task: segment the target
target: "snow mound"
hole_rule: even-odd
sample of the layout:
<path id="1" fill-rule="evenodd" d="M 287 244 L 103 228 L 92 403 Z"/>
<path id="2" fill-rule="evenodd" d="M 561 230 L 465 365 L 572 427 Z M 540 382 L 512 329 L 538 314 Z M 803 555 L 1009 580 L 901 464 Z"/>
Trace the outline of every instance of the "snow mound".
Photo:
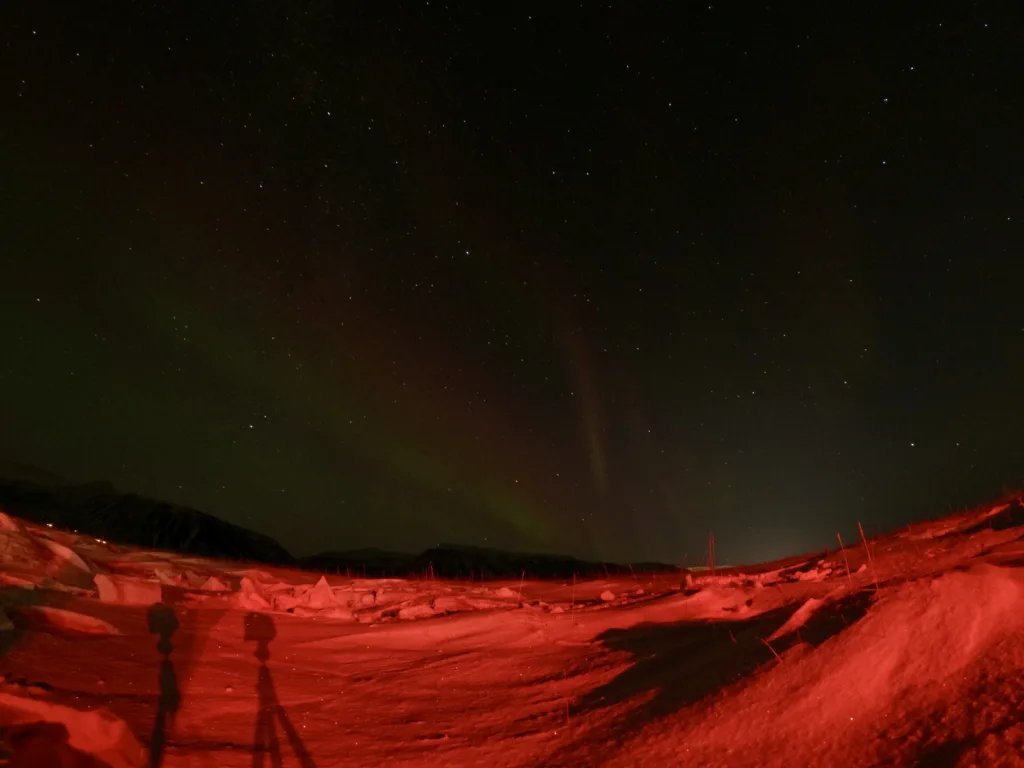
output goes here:
<path id="1" fill-rule="evenodd" d="M 746 591 L 737 587 L 715 586 L 707 588 L 687 597 L 684 603 L 691 612 L 690 616 L 695 618 L 699 616 L 710 618 L 719 617 L 722 611 L 733 613 L 746 613 L 752 601 Z"/>
<path id="2" fill-rule="evenodd" d="M 641 735 L 627 752 L 633 765 L 648 760 L 653 764 L 722 765 L 725 753 L 731 766 L 920 764 L 929 744 L 939 744 L 954 737 L 948 713 L 964 707 L 991 678 L 1018 681 L 1024 677 L 1024 647 L 1019 641 L 1024 624 L 1024 583 L 1010 570 L 981 564 L 969 570 L 902 585 L 854 625 L 793 660 L 774 665 L 732 695 L 723 695 L 703 717 L 683 709 L 659 739 Z M 820 605 L 808 600 L 790 622 L 804 622 Z M 1024 695 L 1018 690 L 1016 702 L 993 702 L 996 713 L 1024 705 Z"/>
<path id="3" fill-rule="evenodd" d="M 93 756 L 111 768 L 141 768 L 148 763 L 146 752 L 122 720 L 103 710 L 81 711 L 53 703 L 0 692 L 0 721 L 6 726 L 52 723 L 63 725 L 67 731 L 67 744 L 74 749 Z M 40 745 L 33 745 L 33 754 L 47 761 L 36 765 L 53 765 L 51 754 L 38 751 Z M 57 765 L 66 765 L 62 759 Z"/>
<path id="4" fill-rule="evenodd" d="M 43 631 L 57 632 L 95 636 L 109 636 L 122 634 L 114 626 L 107 622 L 92 616 L 74 611 L 44 606 L 23 606 L 16 609 L 17 616 L 23 619 L 31 628 Z"/>
<path id="5" fill-rule="evenodd" d="M 455 613 L 482 610 L 489 610 L 509 607 L 506 602 L 492 599 L 461 595 L 445 595 L 434 598 L 432 605 L 437 613 Z"/>
<path id="6" fill-rule="evenodd" d="M 915 541 L 939 539 L 975 526 L 1005 511 L 1011 507 L 1011 503 L 1003 503 L 979 512 L 974 512 L 949 518 L 940 525 L 932 524 L 921 526 L 911 526 L 908 532 L 902 535 L 907 539 Z"/>
<path id="7" fill-rule="evenodd" d="M 430 617 L 435 615 L 439 612 L 430 604 L 420 603 L 401 607 L 396 614 L 401 619 L 406 620 Z"/>
<path id="8" fill-rule="evenodd" d="M 53 555 L 55 560 L 61 565 L 65 564 L 86 573 L 92 573 L 93 569 L 89 566 L 81 556 L 68 547 L 56 541 L 43 537 L 36 537 L 36 541 L 45 548 Z"/>
<path id="9" fill-rule="evenodd" d="M 37 568 L 41 561 L 46 560 L 46 553 L 38 543 L 35 537 L 30 534 L 14 519 L 0 511 L 0 566 L 8 568 L 31 569 Z"/>
<path id="10" fill-rule="evenodd" d="M 778 638 L 794 632 L 805 624 L 820 607 L 825 604 L 825 599 L 809 598 L 793 614 L 785 623 L 784 625 L 770 635 L 766 640 L 770 642 Z"/>
<path id="11" fill-rule="evenodd" d="M 211 576 L 202 583 L 199 589 L 206 592 L 229 592 L 231 588 L 215 576 Z"/>

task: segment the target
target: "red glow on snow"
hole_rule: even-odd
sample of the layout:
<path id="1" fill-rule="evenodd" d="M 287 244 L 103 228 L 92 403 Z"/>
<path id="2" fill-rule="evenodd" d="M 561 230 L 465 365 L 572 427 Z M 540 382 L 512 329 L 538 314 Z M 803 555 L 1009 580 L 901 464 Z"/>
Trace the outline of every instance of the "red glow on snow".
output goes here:
<path id="1" fill-rule="evenodd" d="M 0 730 L 6 766 L 349 766 L 726 765 L 731 766 L 1022 765 L 1024 693 L 1024 525 L 1002 523 L 1017 502 L 851 544 L 857 532 L 844 536 L 845 550 L 749 568 L 690 574 L 601 579 L 588 582 L 469 583 L 434 580 L 354 579 L 140 552 L 2 516 L 0 558 Z"/>

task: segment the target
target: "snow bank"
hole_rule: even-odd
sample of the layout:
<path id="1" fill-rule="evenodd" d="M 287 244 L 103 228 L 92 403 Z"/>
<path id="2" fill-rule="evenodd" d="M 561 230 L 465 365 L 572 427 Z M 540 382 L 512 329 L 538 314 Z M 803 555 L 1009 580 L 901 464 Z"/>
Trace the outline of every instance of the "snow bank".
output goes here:
<path id="1" fill-rule="evenodd" d="M 88 574 L 92 573 L 93 569 L 85 561 L 81 556 L 68 547 L 56 541 L 43 537 L 36 537 L 36 541 L 50 552 L 59 565 L 66 565 Z"/>
<path id="2" fill-rule="evenodd" d="M 122 634 L 113 625 L 98 618 L 74 611 L 46 606 L 23 606 L 15 609 L 16 615 L 30 628 L 40 631 L 96 636 L 110 636 Z"/>
<path id="3" fill-rule="evenodd" d="M 753 766 L 758 765 L 871 765 L 892 760 L 909 765 L 908 744 L 951 737 L 942 731 L 946 711 L 971 698 L 969 692 L 985 678 L 995 675 L 1018 681 L 1024 677 L 1024 649 L 1018 641 L 1024 625 L 1024 584 L 1009 570 L 982 564 L 966 572 L 952 572 L 938 578 L 905 584 L 845 631 L 797 657 L 769 667 L 747 687 L 723 697 L 703 716 L 688 710 L 680 711 L 659 737 L 644 734 L 624 750 L 631 758 L 613 764 L 664 764 Z M 898 724 L 912 722 L 927 730 L 896 741 L 884 735 Z M 820 606 L 809 600 L 793 618 L 801 623 Z M 854 762 L 852 753 L 864 756 Z"/>
<path id="4" fill-rule="evenodd" d="M 100 759 L 110 768 L 140 768 L 148 763 L 146 752 L 123 721 L 103 710 L 81 711 L 53 703 L 0 692 L 0 721 L 8 726 L 44 722 L 61 724 L 67 729 L 69 746 Z"/>
<path id="5" fill-rule="evenodd" d="M 766 640 L 770 642 L 796 631 L 796 630 L 805 625 L 812 616 L 826 601 L 822 599 L 808 598 L 785 623 L 784 625 L 770 635 Z"/>
<path id="6" fill-rule="evenodd" d="M 903 536 L 910 540 L 929 540 L 938 539 L 973 527 L 1005 511 L 1010 508 L 1011 503 L 1004 503 L 981 512 L 975 512 L 949 518 L 938 524 L 932 523 L 921 526 L 913 526 Z"/>

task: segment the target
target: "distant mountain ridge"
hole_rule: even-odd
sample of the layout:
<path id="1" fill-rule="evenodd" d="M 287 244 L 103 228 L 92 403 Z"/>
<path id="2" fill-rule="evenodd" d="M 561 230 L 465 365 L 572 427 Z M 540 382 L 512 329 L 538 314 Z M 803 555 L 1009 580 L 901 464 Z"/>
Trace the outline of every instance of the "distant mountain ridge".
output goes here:
<path id="1" fill-rule="evenodd" d="M 629 573 L 674 572 L 679 570 L 678 566 L 650 562 L 627 564 L 585 560 L 565 555 L 513 552 L 490 548 L 444 543 L 415 555 L 367 549 L 320 553 L 299 561 L 302 566 L 320 570 L 378 577 L 404 577 L 431 574 L 437 577 L 457 579 L 478 579 L 551 578 L 568 579 L 574 576 L 581 578 Z"/>
<path id="2" fill-rule="evenodd" d="M 246 561 L 370 577 L 412 577 L 430 574 L 438 578 L 469 579 L 555 578 L 565 579 L 629 573 L 678 571 L 676 566 L 658 563 L 635 563 L 631 565 L 582 560 L 572 556 L 515 552 L 465 545 L 441 544 L 416 555 L 370 548 L 325 552 L 297 560 L 272 538 L 194 509 L 116 490 L 110 483 L 100 482 L 73 484 L 35 467 L 19 467 L 17 480 L 0 478 L 0 510 L 38 524 L 51 524 L 118 544 L 211 558 Z M 56 483 L 37 481 L 52 478 Z"/>
<path id="3" fill-rule="evenodd" d="M 77 531 L 115 543 L 153 549 L 167 550 L 189 555 L 238 560 L 248 560 L 271 564 L 295 564 L 295 558 L 270 537 L 227 522 L 197 510 L 128 493 L 119 493 L 111 484 L 102 482 L 72 485 L 49 485 L 21 480 L 0 479 L 0 509 L 27 520 Z"/>

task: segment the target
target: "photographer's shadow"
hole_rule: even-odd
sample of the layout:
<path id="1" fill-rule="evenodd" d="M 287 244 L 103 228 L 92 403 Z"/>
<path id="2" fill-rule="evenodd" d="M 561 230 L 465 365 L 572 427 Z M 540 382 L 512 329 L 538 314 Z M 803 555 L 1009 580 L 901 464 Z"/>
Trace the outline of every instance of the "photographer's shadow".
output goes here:
<path id="1" fill-rule="evenodd" d="M 244 617 L 244 640 L 257 642 L 255 655 L 260 662 L 257 686 L 258 708 L 253 747 L 253 768 L 262 768 L 268 755 L 272 768 L 282 768 L 283 762 L 277 731 L 278 723 L 288 740 L 292 751 L 301 768 L 316 768 L 314 763 L 295 728 L 278 699 L 272 676 L 267 664 L 270 657 L 269 644 L 276 636 L 276 627 L 270 615 L 252 612 Z"/>
<path id="2" fill-rule="evenodd" d="M 159 698 L 156 718 L 150 740 L 150 768 L 158 768 L 161 764 L 169 727 L 173 722 L 181 701 L 177 678 L 171 656 L 173 649 L 171 638 L 180 626 L 173 608 L 163 603 L 155 603 L 149 608 L 148 615 L 149 630 L 153 634 L 159 634 L 157 648 L 162 657 L 159 679 Z"/>

